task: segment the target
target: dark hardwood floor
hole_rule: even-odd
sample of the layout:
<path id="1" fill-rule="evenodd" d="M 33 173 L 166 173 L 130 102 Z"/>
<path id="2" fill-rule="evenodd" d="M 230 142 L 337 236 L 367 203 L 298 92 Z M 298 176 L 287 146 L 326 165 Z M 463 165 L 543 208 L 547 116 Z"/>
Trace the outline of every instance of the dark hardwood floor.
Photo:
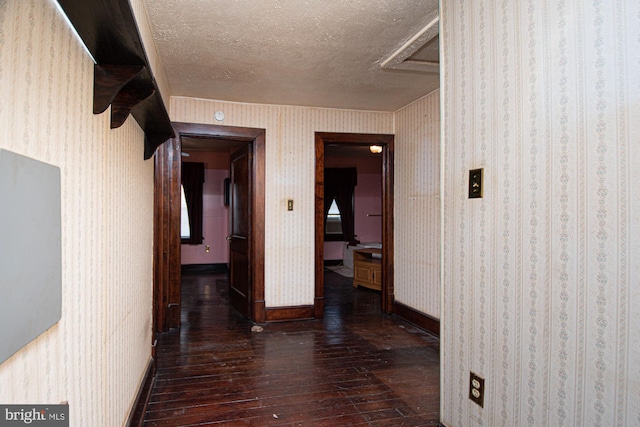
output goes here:
<path id="1" fill-rule="evenodd" d="M 158 340 L 157 361 L 157 377 L 145 419 L 145 426 L 221 425 L 226 426 L 437 426 L 439 405 L 439 340 L 398 318 L 381 314 L 379 292 L 352 288 L 351 280 L 327 270 L 325 288 L 325 319 L 317 320 L 264 324 L 262 332 L 251 332 L 252 324 L 229 306 L 226 274 L 183 274 L 182 329 L 162 335 Z"/>

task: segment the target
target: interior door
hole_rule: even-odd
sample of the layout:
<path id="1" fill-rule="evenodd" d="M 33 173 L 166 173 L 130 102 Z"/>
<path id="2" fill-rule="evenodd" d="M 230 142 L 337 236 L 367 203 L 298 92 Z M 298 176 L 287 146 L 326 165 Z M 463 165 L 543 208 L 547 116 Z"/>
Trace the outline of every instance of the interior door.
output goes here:
<path id="1" fill-rule="evenodd" d="M 252 318 L 251 307 L 251 242 L 251 210 L 252 190 L 251 186 L 252 178 L 252 152 L 250 143 L 246 146 L 231 155 L 230 174 L 230 234 L 228 238 L 230 246 L 229 257 L 230 272 L 229 289 L 230 302 L 241 314 L 248 318 Z"/>

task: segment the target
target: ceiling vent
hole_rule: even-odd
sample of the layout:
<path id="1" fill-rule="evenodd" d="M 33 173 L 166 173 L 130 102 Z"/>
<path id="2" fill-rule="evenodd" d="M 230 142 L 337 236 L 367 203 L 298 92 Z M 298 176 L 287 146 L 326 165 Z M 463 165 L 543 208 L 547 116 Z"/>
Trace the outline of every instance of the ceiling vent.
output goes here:
<path id="1" fill-rule="evenodd" d="M 392 69 L 414 71 L 426 73 L 439 73 L 439 17 L 436 10 L 435 16 L 425 26 L 401 46 L 393 52 L 380 63 L 381 69 Z"/>

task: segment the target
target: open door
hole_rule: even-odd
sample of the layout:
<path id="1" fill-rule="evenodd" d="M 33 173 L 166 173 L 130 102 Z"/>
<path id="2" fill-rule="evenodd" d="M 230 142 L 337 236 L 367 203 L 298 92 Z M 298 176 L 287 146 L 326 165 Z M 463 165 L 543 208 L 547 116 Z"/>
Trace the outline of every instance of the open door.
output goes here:
<path id="1" fill-rule="evenodd" d="M 240 217 L 236 228 L 238 239 L 232 238 L 232 257 L 229 264 L 235 263 L 233 280 L 239 279 L 234 283 L 232 297 L 241 312 L 256 322 L 265 322 L 264 279 L 264 243 L 265 157 L 265 129 L 172 122 L 176 137 L 161 145 L 155 155 L 154 216 L 154 278 L 153 301 L 153 334 L 161 333 L 180 326 L 181 263 L 180 222 L 181 140 L 185 137 L 246 142 L 246 155 L 237 157 L 238 162 L 232 165 L 238 178 L 241 167 L 246 173 L 245 190 L 243 194 L 240 186 L 236 186 L 237 193 L 236 202 L 240 203 L 239 195 L 244 194 L 247 213 L 242 221 L 247 221 L 241 226 Z M 242 273 L 247 281 L 241 285 Z M 245 236 L 244 244 L 239 236 Z M 244 299 L 235 299 L 243 295 Z"/>
<path id="2" fill-rule="evenodd" d="M 393 174 L 394 136 L 389 134 L 367 134 L 315 132 L 316 169 L 315 174 L 315 290 L 314 309 L 316 318 L 322 318 L 324 311 L 324 238 L 325 232 L 324 189 L 325 144 L 352 145 L 370 145 L 375 144 L 383 147 L 382 156 L 382 250 L 383 254 L 382 258 L 380 283 L 381 289 L 381 311 L 388 314 L 393 313 L 394 307 L 393 258 L 394 260 L 393 233 Z"/>
<path id="3" fill-rule="evenodd" d="M 251 319 L 251 284 L 252 280 L 251 273 L 251 219 L 252 173 L 252 152 L 250 144 L 231 154 L 230 175 L 230 234 L 227 238 L 230 244 L 229 259 L 230 272 L 229 289 L 230 303 L 244 316 Z"/>

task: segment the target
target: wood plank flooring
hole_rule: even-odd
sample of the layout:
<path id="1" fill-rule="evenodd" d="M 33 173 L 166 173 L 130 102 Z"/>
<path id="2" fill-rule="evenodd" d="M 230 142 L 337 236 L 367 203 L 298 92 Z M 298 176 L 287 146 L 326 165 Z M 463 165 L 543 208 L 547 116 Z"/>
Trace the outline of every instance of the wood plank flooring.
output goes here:
<path id="1" fill-rule="evenodd" d="M 158 341 L 157 360 L 157 377 L 145 419 L 144 426 L 190 426 L 199 425 L 234 426 L 430 426 L 438 425 L 439 387 L 439 339 L 395 317 L 381 314 L 379 292 L 352 288 L 350 280 L 327 270 L 325 288 L 325 319 L 260 325 L 264 328 L 261 332 L 251 332 L 252 324 L 229 306 L 226 274 L 183 274 L 182 329 L 161 336 Z"/>

